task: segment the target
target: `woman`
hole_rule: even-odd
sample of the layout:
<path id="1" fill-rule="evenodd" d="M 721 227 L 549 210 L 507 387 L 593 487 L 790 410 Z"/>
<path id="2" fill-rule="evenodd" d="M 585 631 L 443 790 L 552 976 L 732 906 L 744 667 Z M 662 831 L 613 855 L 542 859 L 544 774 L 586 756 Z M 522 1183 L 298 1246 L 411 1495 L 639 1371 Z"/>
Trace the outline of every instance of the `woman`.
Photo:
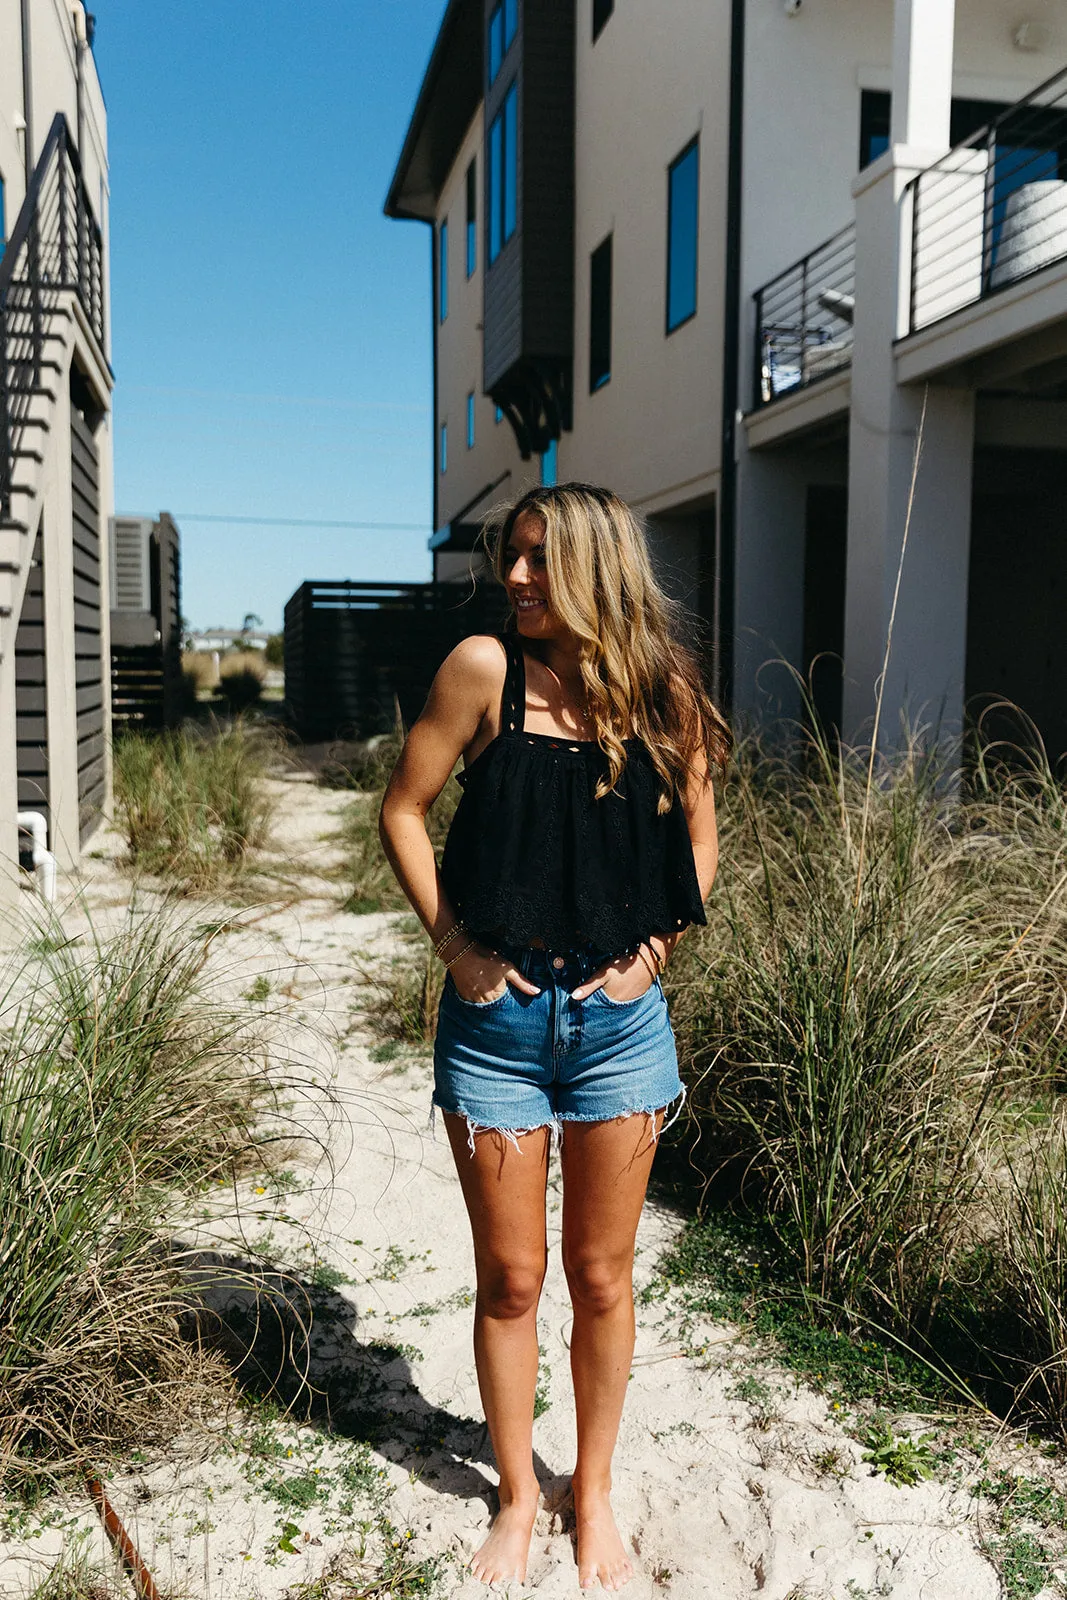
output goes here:
<path id="1" fill-rule="evenodd" d="M 485 1582 L 524 1577 L 540 1489 L 532 1465 L 532 1426 L 538 1359 L 536 1312 L 546 1266 L 546 1189 L 550 1144 L 559 1140 L 563 1182 L 563 1260 L 575 1314 L 570 1348 L 579 1444 L 573 1482 L 580 1586 L 618 1590 L 633 1576 L 610 1506 L 610 1467 L 635 1343 L 632 1274 L 635 1235 L 664 1113 L 683 1093 L 659 974 L 688 924 L 700 921 L 718 862 L 711 768 L 726 761 L 730 734 L 703 690 L 696 660 L 679 642 L 670 605 L 655 582 L 641 528 L 624 503 L 604 489 L 568 484 L 529 491 L 510 509 L 495 539 L 494 569 L 511 602 L 512 622 L 503 637 L 471 636 L 450 653 L 435 679 L 424 711 L 409 733 L 382 806 L 380 835 L 398 879 L 448 968 L 435 1047 L 434 1105 L 442 1111 L 472 1226 L 477 1277 L 474 1343 L 479 1386 L 499 1471 L 499 1513 L 470 1567 Z M 461 755 L 463 791 L 438 872 L 424 819 Z"/>

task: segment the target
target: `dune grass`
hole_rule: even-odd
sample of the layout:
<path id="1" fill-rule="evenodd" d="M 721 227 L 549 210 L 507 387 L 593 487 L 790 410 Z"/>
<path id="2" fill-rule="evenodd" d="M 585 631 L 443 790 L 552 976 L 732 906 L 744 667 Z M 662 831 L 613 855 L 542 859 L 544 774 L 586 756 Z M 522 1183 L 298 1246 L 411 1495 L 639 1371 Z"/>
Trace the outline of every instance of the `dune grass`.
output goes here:
<path id="1" fill-rule="evenodd" d="M 252 853 L 267 844 L 275 807 L 263 780 L 280 753 L 277 734 L 237 718 L 228 726 L 215 725 L 208 731 L 185 728 L 160 734 L 129 733 L 116 741 L 114 752 L 115 822 L 126 842 L 130 864 L 138 870 L 161 877 L 173 887 L 188 893 L 211 891 L 231 882 L 248 866 Z"/>
<path id="2" fill-rule="evenodd" d="M 193 1304 L 164 1239 L 161 1217 L 173 1203 L 215 1177 L 233 1174 L 255 1156 L 258 1123 L 278 1095 L 266 1076 L 261 1041 L 202 976 L 212 929 L 193 930 L 155 914 L 130 919 L 113 937 L 72 944 L 51 928 L 7 967 L 0 1012 L 0 1482 L 21 1488 L 80 1462 L 109 1459 L 121 1445 L 160 1435 L 194 1415 L 214 1364 L 180 1332 L 179 1319 Z"/>

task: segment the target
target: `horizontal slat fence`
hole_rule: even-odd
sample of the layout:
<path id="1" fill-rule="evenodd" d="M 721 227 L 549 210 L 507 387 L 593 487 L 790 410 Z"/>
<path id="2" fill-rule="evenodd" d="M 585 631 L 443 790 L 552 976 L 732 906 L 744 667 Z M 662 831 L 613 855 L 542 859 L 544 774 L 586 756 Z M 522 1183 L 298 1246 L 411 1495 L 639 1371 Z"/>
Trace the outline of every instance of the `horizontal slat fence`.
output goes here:
<path id="1" fill-rule="evenodd" d="M 284 621 L 286 703 L 293 728 L 305 742 L 366 737 L 393 729 L 397 704 L 406 727 L 419 715 L 436 670 L 453 647 L 469 634 L 500 631 L 507 609 L 502 591 L 494 584 L 403 584 L 307 581 L 286 603 Z"/>

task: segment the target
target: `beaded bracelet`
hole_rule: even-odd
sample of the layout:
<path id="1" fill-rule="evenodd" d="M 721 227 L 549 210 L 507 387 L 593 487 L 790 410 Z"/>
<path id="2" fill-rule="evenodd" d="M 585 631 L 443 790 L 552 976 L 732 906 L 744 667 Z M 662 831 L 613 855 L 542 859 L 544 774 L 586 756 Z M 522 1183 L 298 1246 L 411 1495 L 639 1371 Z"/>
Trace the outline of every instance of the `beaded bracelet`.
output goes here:
<path id="1" fill-rule="evenodd" d="M 459 933 L 465 931 L 463 923 L 457 921 L 434 945 L 434 952 L 436 956 L 441 957 L 444 950 L 454 937 Z"/>
<path id="2" fill-rule="evenodd" d="M 451 969 L 452 966 L 475 946 L 476 941 L 472 938 L 454 955 L 447 961 L 444 962 L 446 969 Z"/>

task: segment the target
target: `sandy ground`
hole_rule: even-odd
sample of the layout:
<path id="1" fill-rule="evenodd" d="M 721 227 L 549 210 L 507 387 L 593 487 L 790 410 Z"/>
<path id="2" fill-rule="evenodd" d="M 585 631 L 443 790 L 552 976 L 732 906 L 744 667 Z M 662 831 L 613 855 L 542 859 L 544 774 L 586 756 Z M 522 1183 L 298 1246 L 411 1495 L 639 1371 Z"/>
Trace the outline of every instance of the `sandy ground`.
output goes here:
<path id="1" fill-rule="evenodd" d="M 470 1346 L 472 1258 L 467 1225 L 447 1146 L 426 1131 L 431 1075 L 428 1054 L 405 1048 L 388 1060 L 358 1010 L 368 968 L 405 958 L 395 916 L 344 914 L 338 881 L 320 875 L 338 859 L 331 834 L 348 797 L 293 776 L 277 784 L 281 807 L 275 847 L 292 887 L 284 899 L 241 911 L 213 949 L 218 980 L 232 995 L 268 993 L 246 1004 L 271 1011 L 288 1042 L 278 1072 L 330 1084 L 334 1106 L 298 1096 L 294 1110 L 330 1148 L 330 1160 L 312 1160 L 308 1144 L 276 1174 L 227 1193 L 176 1225 L 177 1236 L 237 1262 L 271 1250 L 293 1270 L 284 1287 L 291 1302 L 318 1279 L 313 1373 L 331 1393 L 331 1421 L 308 1426 L 268 1420 L 259 1431 L 226 1419 L 110 1476 L 111 1493 L 162 1589 L 172 1595 L 250 1600 L 297 1594 L 357 1596 L 364 1588 L 309 1584 L 331 1571 L 355 1578 L 361 1543 L 372 1565 L 381 1555 L 383 1529 L 413 1560 L 444 1554 L 438 1592 L 452 1597 L 485 1593 L 462 1567 L 488 1527 L 495 1476 L 482 1424 Z M 769 1599 L 994 1600 L 1000 1585 L 985 1552 L 991 1509 L 970 1493 L 978 1459 L 963 1449 L 943 1479 L 898 1489 L 874 1473 L 828 1401 L 775 1368 L 737 1331 L 720 1324 L 682 1334 L 671 1296 L 639 1309 L 636 1357 L 616 1461 L 616 1506 L 638 1572 L 628 1594 L 689 1600 L 762 1593 Z M 551 1262 L 540 1314 L 543 1410 L 534 1427 L 544 1504 L 534 1538 L 527 1587 L 548 1598 L 578 1592 L 565 1498 L 574 1445 L 567 1362 L 570 1313 L 559 1257 L 560 1195 L 556 1173 L 550 1191 Z M 75 1497 L 8 1524 L 0 1552 L 0 1595 L 25 1595 L 65 1550 L 106 1568 L 108 1551 L 91 1510 Z M 98 928 L 125 914 L 131 887 L 114 863 L 119 841 L 104 833 L 63 921 L 74 932 L 90 916 Z M 638 1284 L 647 1283 L 681 1219 L 650 1202 L 639 1235 Z M 1038 1452 L 1004 1437 L 991 1449 L 1016 1470 L 1049 1474 Z M 923 1419 L 895 1419 L 901 1431 L 922 1432 Z M 992 1431 L 976 1420 L 971 1433 L 989 1442 Z"/>

